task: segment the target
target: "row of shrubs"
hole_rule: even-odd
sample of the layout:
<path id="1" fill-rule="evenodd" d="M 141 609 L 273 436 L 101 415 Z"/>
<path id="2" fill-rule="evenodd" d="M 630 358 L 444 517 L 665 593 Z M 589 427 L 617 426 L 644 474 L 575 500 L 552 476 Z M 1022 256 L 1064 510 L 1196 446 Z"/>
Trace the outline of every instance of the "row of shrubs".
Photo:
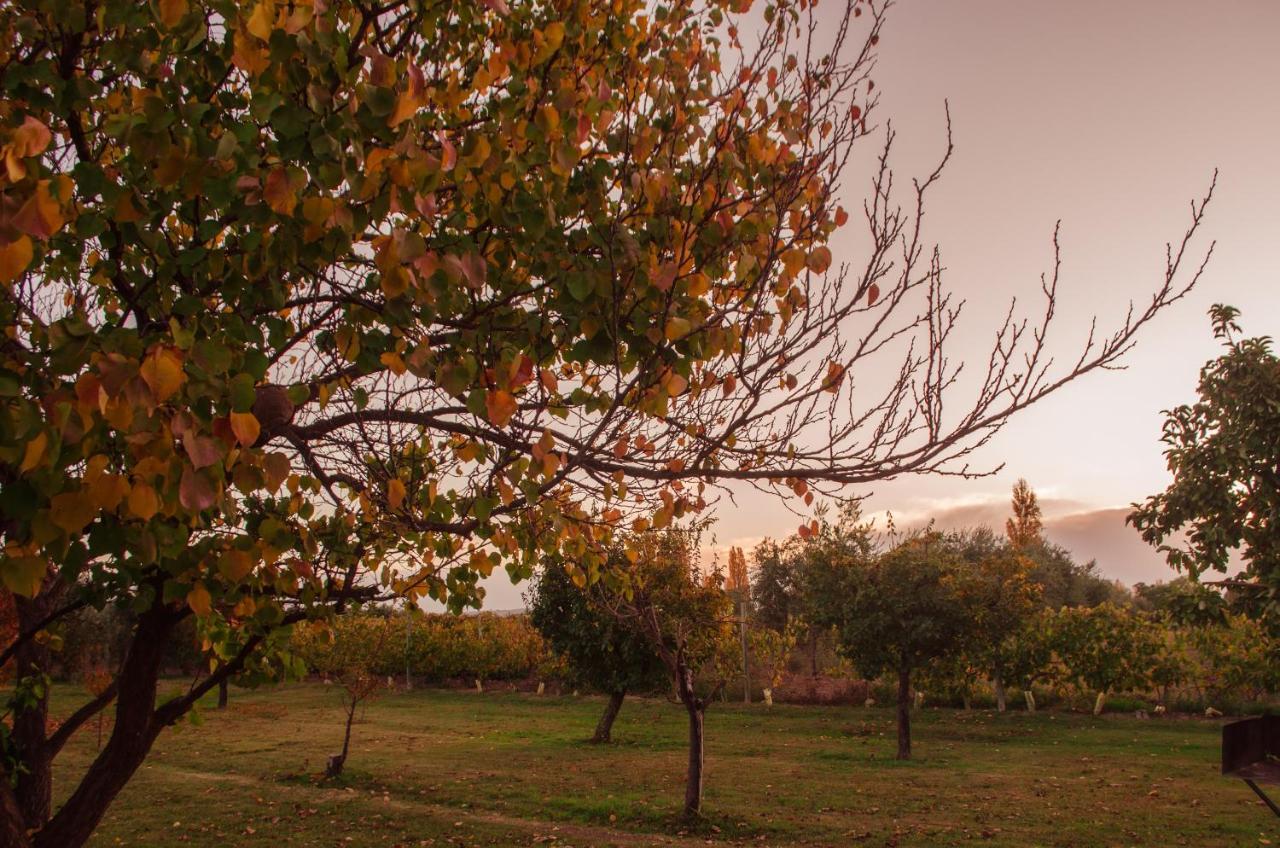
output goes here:
<path id="1" fill-rule="evenodd" d="M 339 677 L 354 668 L 381 676 L 401 676 L 408 672 L 417 682 L 438 683 L 459 680 L 508 680 L 537 676 L 554 677 L 557 664 L 525 616 L 484 613 L 459 617 L 445 614 L 393 615 L 377 612 L 341 616 L 330 624 L 318 623 L 295 626 L 290 647 L 311 672 L 326 677 Z"/>

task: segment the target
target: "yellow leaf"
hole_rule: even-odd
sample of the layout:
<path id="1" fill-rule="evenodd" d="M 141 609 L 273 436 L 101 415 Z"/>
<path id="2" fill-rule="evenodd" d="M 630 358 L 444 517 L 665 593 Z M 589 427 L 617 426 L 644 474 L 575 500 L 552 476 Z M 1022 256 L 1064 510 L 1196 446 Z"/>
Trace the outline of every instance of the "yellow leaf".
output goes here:
<path id="1" fill-rule="evenodd" d="M 562 22 L 556 21 L 549 24 L 544 31 L 545 43 L 545 51 L 548 55 L 556 50 L 561 46 L 565 33 L 565 27 Z"/>
<path id="2" fill-rule="evenodd" d="M 219 559 L 218 566 L 220 573 L 232 582 L 238 582 L 242 580 L 252 571 L 254 564 L 253 557 L 247 552 L 235 549 L 224 552 Z"/>
<path id="3" fill-rule="evenodd" d="M 53 524 L 70 534 L 78 533 L 93 520 L 97 512 L 93 502 L 86 491 L 79 489 L 72 492 L 67 492 L 54 496 L 50 503 L 50 517 Z"/>
<path id="4" fill-rule="evenodd" d="M 23 473 L 36 467 L 42 460 L 45 454 L 48 443 L 47 433 L 42 431 L 33 439 L 27 443 L 20 469 Z"/>
<path id="5" fill-rule="evenodd" d="M 127 499 L 127 505 L 131 513 L 136 517 L 144 521 L 150 520 L 159 510 L 159 499 L 154 489 L 148 484 L 144 482 L 137 482 L 132 486 Z"/>
<path id="6" fill-rule="evenodd" d="M 165 28 L 172 29 L 186 16 L 188 9 L 188 0 L 159 0 L 158 4 L 161 22 Z"/>
<path id="7" fill-rule="evenodd" d="M 0 576 L 5 584 L 13 593 L 33 598 L 41 588 L 47 569 L 46 561 L 36 556 L 6 556 L 0 558 Z"/>
<path id="8" fill-rule="evenodd" d="M 388 483 L 387 498 L 389 507 L 393 510 L 398 510 L 406 496 L 406 490 L 403 482 L 398 479 L 393 479 Z"/>
<path id="9" fill-rule="evenodd" d="M 212 599 L 210 594 L 202 583 L 197 582 L 186 597 L 187 603 L 191 610 L 200 616 L 208 616 L 212 611 Z"/>
<path id="10" fill-rule="evenodd" d="M 273 27 L 272 3 L 267 0 L 263 0 L 257 4 L 246 25 L 248 32 L 262 41 L 269 41 Z"/>
<path id="11" fill-rule="evenodd" d="M 0 284 L 7 284 L 11 283 L 23 274 L 32 261 L 33 255 L 33 245 L 31 239 L 25 235 L 20 235 L 16 240 L 0 246 Z"/>
<path id="12" fill-rule="evenodd" d="M 251 447 L 257 440 L 260 434 L 260 425 L 258 419 L 250 412 L 232 412 L 229 417 L 232 430 L 240 444 L 245 447 Z"/>
<path id="13" fill-rule="evenodd" d="M 141 366 L 140 375 L 151 391 L 156 403 L 162 403 L 178 391 L 185 379 L 182 364 L 182 356 L 178 349 L 160 346 L 153 349 Z"/>

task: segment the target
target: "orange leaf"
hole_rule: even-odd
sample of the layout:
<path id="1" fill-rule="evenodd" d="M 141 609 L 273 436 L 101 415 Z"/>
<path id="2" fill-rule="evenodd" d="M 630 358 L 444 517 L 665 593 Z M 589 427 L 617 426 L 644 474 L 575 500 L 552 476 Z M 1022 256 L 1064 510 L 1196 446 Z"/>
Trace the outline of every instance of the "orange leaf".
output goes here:
<path id="1" fill-rule="evenodd" d="M 186 16 L 188 9 L 188 0 L 159 0 L 158 5 L 161 22 L 166 29 L 173 29 Z"/>
<path id="2" fill-rule="evenodd" d="M 285 216 L 291 216 L 297 203 L 297 198 L 288 174 L 284 168 L 276 167 L 268 174 L 263 191 L 263 198 L 270 208 L 278 214 Z"/>
<path id="3" fill-rule="evenodd" d="M 504 428 L 517 410 L 517 402 L 513 395 L 505 390 L 497 389 L 486 392 L 485 401 L 487 416 L 493 425 Z"/>
<path id="4" fill-rule="evenodd" d="M 880 292 L 879 286 L 873 283 L 870 286 L 868 290 L 868 305 L 874 305 L 879 298 Z"/>
<path id="5" fill-rule="evenodd" d="M 43 460 L 48 444 L 48 437 L 46 432 L 42 431 L 26 445 L 22 462 L 19 471 L 26 472 L 36 467 Z"/>
<path id="6" fill-rule="evenodd" d="M 245 447 L 251 447 L 257 440 L 260 434 L 260 424 L 252 412 L 232 412 L 229 417 L 231 429 L 239 443 Z"/>
<path id="7" fill-rule="evenodd" d="M 393 479 L 388 483 L 387 494 L 387 498 L 388 506 L 393 510 L 399 509 L 406 496 L 406 490 L 402 481 L 398 479 Z"/>
<path id="8" fill-rule="evenodd" d="M 25 235 L 21 235 L 18 239 L 0 246 L 0 284 L 8 284 L 13 282 L 25 272 L 33 259 L 33 245 L 31 239 Z"/>

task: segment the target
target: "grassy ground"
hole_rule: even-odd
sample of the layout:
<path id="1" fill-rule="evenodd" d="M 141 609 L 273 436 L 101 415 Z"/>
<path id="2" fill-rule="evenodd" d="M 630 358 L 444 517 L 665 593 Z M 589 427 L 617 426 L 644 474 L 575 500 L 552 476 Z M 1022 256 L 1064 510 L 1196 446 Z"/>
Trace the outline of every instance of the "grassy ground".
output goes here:
<path id="1" fill-rule="evenodd" d="M 691 845 L 695 844 L 933 846 L 980 844 L 995 846 L 1280 846 L 1279 824 L 1242 783 L 1218 776 L 1218 724 L 1201 720 L 1009 714 L 926 709 L 916 714 L 916 760 L 895 762 L 892 716 L 888 709 L 714 705 L 708 715 L 707 820 L 690 832 L 676 822 L 685 761 L 683 712 L 660 700 L 629 700 L 618 721 L 613 746 L 584 745 L 603 703 L 600 699 L 431 691 L 388 695 L 371 705 L 355 728 L 347 776 L 337 784 L 315 777 L 341 740 L 338 694 L 332 687 L 309 683 L 253 692 L 232 689 L 232 707 L 221 713 L 206 708 L 201 725 L 185 724 L 163 734 L 153 755 L 113 807 L 93 844 L 97 846 L 252 846 Z M 92 725 L 72 742 L 60 763 L 64 770 L 82 767 L 96 746 Z M 72 693 L 63 691 L 57 705 L 69 711 Z"/>

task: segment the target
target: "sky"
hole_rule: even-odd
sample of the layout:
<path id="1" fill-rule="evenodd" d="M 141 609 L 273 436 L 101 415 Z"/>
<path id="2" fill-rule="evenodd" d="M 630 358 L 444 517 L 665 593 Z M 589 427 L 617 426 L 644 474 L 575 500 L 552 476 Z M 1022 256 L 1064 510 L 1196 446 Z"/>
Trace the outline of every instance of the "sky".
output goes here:
<path id="1" fill-rule="evenodd" d="M 1078 349 L 1095 314 L 1104 328 L 1120 320 L 1129 302 L 1149 296 L 1163 275 L 1165 241 L 1180 238 L 1190 219 L 1189 202 L 1203 194 L 1217 168 L 1219 185 L 1205 222 L 1203 246 L 1216 239 L 1215 254 L 1198 288 L 1148 326 L 1121 371 L 1089 375 L 1017 416 L 976 458 L 1001 472 L 978 480 L 910 476 L 856 492 L 869 516 L 892 511 L 899 526 L 935 518 L 942 527 L 981 523 L 1002 527 L 1013 482 L 1025 476 L 1044 502 L 1047 536 L 1126 584 L 1172 577 L 1163 560 L 1123 524 L 1128 505 L 1160 490 L 1169 482 L 1159 439 L 1163 410 L 1194 399 L 1198 370 L 1218 352 L 1205 314 L 1212 303 L 1225 302 L 1241 308 L 1245 333 L 1273 336 L 1280 305 L 1280 102 L 1275 86 L 1280 80 L 1280 3 L 1273 0 L 1078 0 L 1068 3 L 1028 0 L 902 0 L 890 10 L 879 45 L 877 120 L 891 119 L 898 136 L 894 166 L 902 177 L 928 172 L 945 145 L 945 103 L 951 107 L 955 153 L 931 201 L 925 230 L 942 251 L 949 286 L 968 302 L 958 335 L 989 343 L 991 325 L 1015 295 L 1030 309 L 1050 260 L 1053 226 L 1061 219 L 1063 274 L 1055 339 L 1062 355 Z M 745 491 L 717 509 L 716 544 L 752 546 L 764 537 L 794 533 L 798 520 L 765 496 Z M 519 607 L 521 590 L 498 577 L 488 583 L 488 608 Z M 867 175 L 853 172 L 846 179 L 844 206 L 859 209 Z M 837 260 L 858 260 L 852 239 L 831 245 Z"/>

